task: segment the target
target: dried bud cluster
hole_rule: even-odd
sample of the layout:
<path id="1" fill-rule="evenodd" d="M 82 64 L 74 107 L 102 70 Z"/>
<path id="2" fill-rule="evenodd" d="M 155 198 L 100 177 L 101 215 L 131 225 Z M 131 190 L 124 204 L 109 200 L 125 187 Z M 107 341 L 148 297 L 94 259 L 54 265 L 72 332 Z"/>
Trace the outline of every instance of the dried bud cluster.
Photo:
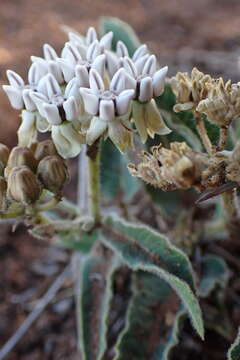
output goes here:
<path id="1" fill-rule="evenodd" d="M 175 112 L 190 110 L 194 110 L 207 116 L 208 120 L 221 127 L 228 127 L 231 122 L 232 121 L 240 116 L 240 83 L 232 84 L 231 81 L 224 82 L 222 78 L 216 79 L 211 78 L 211 76 L 203 73 L 194 68 L 189 77 L 188 73 L 182 73 L 180 72 L 170 79 L 170 84 L 175 95 L 177 104 L 173 107 Z"/>
<path id="2" fill-rule="evenodd" d="M 207 159 L 204 154 L 194 151 L 185 143 L 174 142 L 170 144 L 170 149 L 167 149 L 161 146 L 156 146 L 152 148 L 152 154 L 146 153 L 141 154 L 143 161 L 136 166 L 132 164 L 129 164 L 129 169 L 132 175 L 141 178 L 148 183 L 160 188 L 165 191 L 176 189 L 187 189 L 193 186 L 197 187 L 200 186 L 202 172 L 207 164 Z"/>
<path id="3" fill-rule="evenodd" d="M 150 54 L 146 45 L 140 46 L 130 59 L 127 48 L 122 41 L 117 42 L 116 52 L 111 51 L 111 44 L 114 33 L 110 32 L 99 39 L 95 30 L 92 26 L 87 32 L 85 37 L 73 32 L 68 33 L 69 41 L 66 42 L 60 55 L 48 44 L 43 45 L 43 58 L 31 56 L 32 64 L 28 73 L 28 84 L 20 76 L 11 70 L 6 71 L 10 85 L 3 86 L 12 106 L 16 109 L 22 109 L 22 123 L 18 131 L 19 145 L 30 147 L 36 140 L 37 131 L 43 132 L 50 131 L 54 143 L 59 154 L 65 158 L 73 157 L 79 154 L 83 143 L 90 145 L 101 136 L 109 137 L 121 152 L 133 145 L 133 131 L 131 123 L 135 123 L 136 129 L 140 134 L 142 141 L 146 141 L 148 135 L 153 137 L 155 133 L 166 134 L 170 132 L 164 123 L 156 106 L 154 98 L 163 93 L 168 67 L 158 69 L 156 57 Z"/>
<path id="4" fill-rule="evenodd" d="M 210 83 L 208 87 L 208 95 L 206 99 L 201 101 L 197 107 L 197 111 L 203 113 L 207 116 L 208 120 L 214 123 L 219 126 L 227 127 L 232 121 L 240 116 L 240 83 L 236 84 L 231 84 L 231 81 L 228 81 L 225 85 L 222 77 L 214 82 Z"/>
<path id="5" fill-rule="evenodd" d="M 55 146 L 49 139 L 35 144 L 30 148 L 18 146 L 12 149 L 10 153 L 4 145 L 0 144 L 0 150 L 5 150 L 0 153 L 0 161 L 3 166 L 2 170 L 3 174 L 0 177 L 0 211 L 5 211 L 8 203 L 10 206 L 12 202 L 20 203 L 25 206 L 35 204 L 39 199 L 43 189 L 51 191 L 57 198 L 61 198 L 61 193 L 63 186 L 68 179 L 68 171 L 65 162 L 57 153 Z"/>
<path id="6" fill-rule="evenodd" d="M 175 112 L 183 111 L 192 109 L 196 109 L 196 108 L 201 100 L 205 99 L 208 93 L 208 85 L 212 80 L 210 75 L 206 75 L 201 72 L 196 68 L 193 68 L 192 72 L 190 77 L 188 73 L 184 73 L 178 72 L 175 76 L 170 79 L 170 84 L 174 93 L 176 97 L 176 103 L 177 103 L 174 107 Z"/>

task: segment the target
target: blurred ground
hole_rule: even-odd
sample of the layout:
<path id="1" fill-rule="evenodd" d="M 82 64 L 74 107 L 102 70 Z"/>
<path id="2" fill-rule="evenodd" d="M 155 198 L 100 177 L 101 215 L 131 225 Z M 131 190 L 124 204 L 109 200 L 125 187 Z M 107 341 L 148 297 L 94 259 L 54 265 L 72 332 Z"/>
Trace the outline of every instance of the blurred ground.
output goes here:
<path id="1" fill-rule="evenodd" d="M 41 55 L 41 47 L 43 43 L 51 43 L 59 52 L 66 36 L 60 31 L 60 24 L 67 24 L 83 33 L 89 25 L 97 25 L 98 17 L 102 15 L 115 16 L 130 23 L 135 29 L 142 41 L 148 43 L 163 65 L 168 64 L 172 75 L 178 70 L 188 70 L 195 64 L 202 70 L 232 78 L 237 82 L 240 76 L 237 63 L 240 50 L 240 2 L 236 0 L 136 0 L 121 1 L 99 0 L 37 0 L 0 0 L 0 83 L 6 83 L 5 69 L 11 68 L 25 77 L 30 55 Z M 20 228 L 12 235 L 9 225 L 0 229 L 0 319 L 0 345 L 4 343 L 22 322 L 35 300 L 43 294 L 64 265 L 68 260 L 68 255 L 61 250 L 52 249 L 46 244 L 32 239 Z M 75 343 L 75 334 L 74 311 L 71 294 L 65 295 L 50 306 L 27 336 L 9 357 L 9 359 L 74 359 Z M 0 141 L 12 146 L 16 140 L 15 132 L 18 125 L 18 113 L 11 109 L 4 93 L 0 90 Z"/>

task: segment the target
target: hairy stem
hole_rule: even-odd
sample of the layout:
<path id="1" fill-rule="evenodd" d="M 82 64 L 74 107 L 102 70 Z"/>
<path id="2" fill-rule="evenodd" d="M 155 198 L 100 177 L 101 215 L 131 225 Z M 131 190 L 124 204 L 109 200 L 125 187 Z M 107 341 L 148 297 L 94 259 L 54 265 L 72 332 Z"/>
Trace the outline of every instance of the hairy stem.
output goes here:
<path id="1" fill-rule="evenodd" d="M 224 150 L 226 146 L 228 133 L 228 127 L 221 127 L 220 130 L 220 134 L 219 141 L 218 145 L 217 150 L 220 151 Z"/>
<path id="2" fill-rule="evenodd" d="M 88 200 L 90 213 L 96 222 L 100 220 L 100 143 L 98 142 L 92 145 L 92 146 L 88 148 L 87 153 L 88 158 L 89 174 Z"/>
<path id="3" fill-rule="evenodd" d="M 194 116 L 195 114 L 196 126 L 197 130 L 204 146 L 206 150 L 209 155 L 212 155 L 214 151 L 213 147 L 206 130 L 203 118 L 199 112 L 195 111 Z"/>

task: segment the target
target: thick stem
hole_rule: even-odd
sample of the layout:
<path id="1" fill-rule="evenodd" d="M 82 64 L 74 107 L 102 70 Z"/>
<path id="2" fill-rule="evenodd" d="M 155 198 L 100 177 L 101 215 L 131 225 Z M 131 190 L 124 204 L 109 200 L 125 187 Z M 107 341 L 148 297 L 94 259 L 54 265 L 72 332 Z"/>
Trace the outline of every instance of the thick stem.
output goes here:
<path id="1" fill-rule="evenodd" d="M 100 219 L 100 143 L 98 142 L 92 145 L 92 146 L 88 148 L 87 155 L 88 157 L 89 175 L 88 201 L 89 205 L 90 214 L 94 219 L 97 223 Z"/>
<path id="2" fill-rule="evenodd" d="M 219 141 L 217 149 L 219 151 L 223 151 L 225 149 L 227 141 L 228 131 L 228 127 L 221 127 L 220 130 L 220 134 Z"/>
<path id="3" fill-rule="evenodd" d="M 203 118 L 199 112 L 195 111 L 194 116 L 195 114 L 196 126 L 197 130 L 204 146 L 206 150 L 209 155 L 212 155 L 214 151 L 213 147 L 206 130 Z"/>

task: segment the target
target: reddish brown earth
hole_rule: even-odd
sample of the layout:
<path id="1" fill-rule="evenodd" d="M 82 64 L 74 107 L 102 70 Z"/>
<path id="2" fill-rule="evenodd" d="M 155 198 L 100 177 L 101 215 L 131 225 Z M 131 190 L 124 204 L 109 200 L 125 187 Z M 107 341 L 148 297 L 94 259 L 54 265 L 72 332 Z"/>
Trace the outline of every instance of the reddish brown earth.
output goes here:
<path id="1" fill-rule="evenodd" d="M 25 77 L 30 55 L 41 55 L 41 47 L 45 42 L 52 44 L 59 51 L 66 37 L 59 28 L 62 23 L 83 31 L 90 25 L 97 25 L 99 15 L 116 16 L 128 22 L 133 26 L 143 42 L 147 42 L 158 56 L 162 64 L 168 63 L 172 75 L 177 69 L 186 70 L 195 65 L 216 75 L 220 74 L 238 81 L 240 73 L 238 69 L 237 62 L 240 51 L 240 2 L 236 0 L 134 0 L 122 1 L 98 0 L 48 0 L 0 0 L 0 85 L 6 83 L 5 69 L 11 68 Z M 52 247 L 42 241 L 36 240 L 27 235 L 23 227 L 19 227 L 13 234 L 9 225 L 0 227 L 0 346 L 4 343 L 17 329 L 36 302 L 45 292 L 69 259 L 69 255 L 63 250 Z M 56 298 L 9 356 L 10 360 L 67 359 L 75 360 L 76 334 L 71 282 L 67 282 Z M 16 141 L 16 131 L 18 124 L 18 113 L 11 109 L 5 94 L 0 91 L 0 141 L 12 146 Z M 180 359 L 193 359 L 191 354 Z M 208 359 L 203 354 L 201 359 Z M 208 340 L 214 344 L 215 339 Z"/>

